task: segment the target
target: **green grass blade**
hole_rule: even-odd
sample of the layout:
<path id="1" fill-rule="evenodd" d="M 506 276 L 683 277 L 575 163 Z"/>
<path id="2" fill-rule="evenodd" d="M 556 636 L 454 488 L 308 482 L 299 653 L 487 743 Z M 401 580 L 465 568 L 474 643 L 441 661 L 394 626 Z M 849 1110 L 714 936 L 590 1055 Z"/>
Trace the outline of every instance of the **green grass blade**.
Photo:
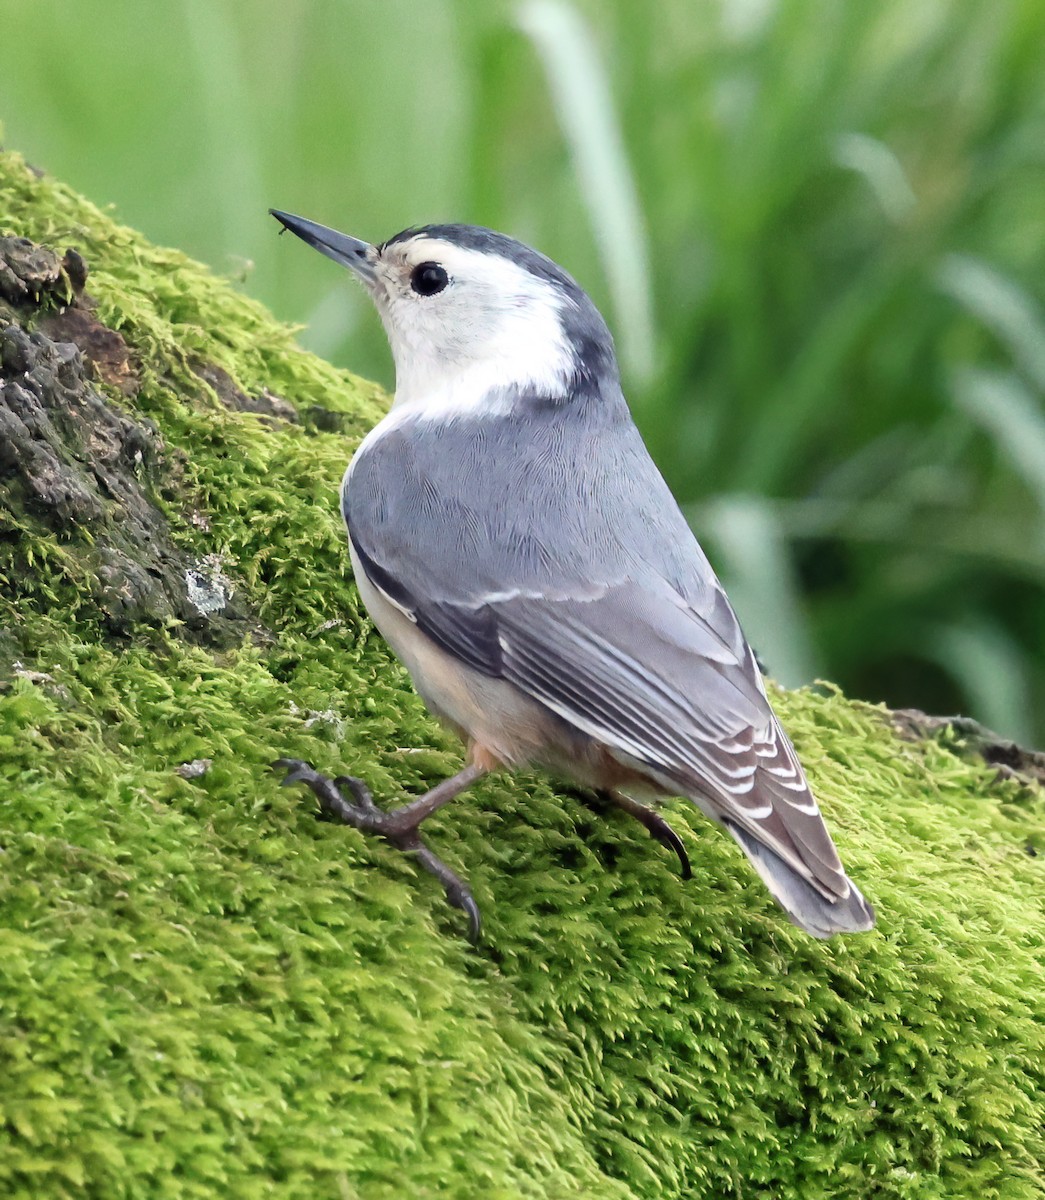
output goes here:
<path id="1" fill-rule="evenodd" d="M 593 34 L 575 7 L 555 0 L 530 0 L 517 11 L 518 24 L 534 44 L 544 67 L 562 130 L 570 148 L 579 183 L 593 227 L 617 318 L 622 365 L 640 381 L 650 379 L 655 364 L 652 299 L 647 238 L 637 193 L 616 114 L 608 75 L 593 46 Z"/>

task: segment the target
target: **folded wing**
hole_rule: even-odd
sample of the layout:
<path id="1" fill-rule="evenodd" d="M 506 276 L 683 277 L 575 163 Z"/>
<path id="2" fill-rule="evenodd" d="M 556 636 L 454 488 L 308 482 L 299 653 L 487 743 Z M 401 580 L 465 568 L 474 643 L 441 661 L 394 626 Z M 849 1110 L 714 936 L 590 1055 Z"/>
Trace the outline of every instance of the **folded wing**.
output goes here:
<path id="1" fill-rule="evenodd" d="M 755 661 L 719 588 L 707 600 L 714 608 L 715 627 L 666 581 L 654 577 L 586 588 L 581 598 L 520 592 L 476 596 L 473 603 L 429 597 L 378 562 L 353 540 L 370 579 L 415 620 L 419 628 L 450 654 L 486 675 L 506 680 L 602 744 L 623 761 L 646 769 L 665 789 L 694 798 L 712 816 L 767 848 L 829 901 L 847 897 L 851 887 L 791 745 L 768 704 Z"/>

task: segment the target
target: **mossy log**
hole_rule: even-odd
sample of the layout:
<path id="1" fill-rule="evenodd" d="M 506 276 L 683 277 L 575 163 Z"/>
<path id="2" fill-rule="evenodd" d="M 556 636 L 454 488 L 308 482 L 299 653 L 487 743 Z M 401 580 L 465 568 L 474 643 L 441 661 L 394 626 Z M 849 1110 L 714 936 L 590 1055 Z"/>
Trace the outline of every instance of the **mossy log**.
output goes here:
<path id="1" fill-rule="evenodd" d="M 874 933 L 820 944 L 790 927 L 728 839 L 680 802 L 670 807 L 695 868 L 684 884 L 671 857 L 622 816 L 598 816 L 542 778 L 490 778 L 431 822 L 431 844 L 471 881 L 485 918 L 485 940 L 473 951 L 435 882 L 398 853 L 347 828 L 316 823 L 308 794 L 279 788 L 268 764 L 283 754 L 363 777 L 385 798 L 419 792 L 460 764 L 460 748 L 433 724 L 362 609 L 350 576 L 335 495 L 347 458 L 386 402 L 376 388 L 308 356 L 263 309 L 179 253 L 155 248 L 64 187 L 3 153 L 0 167 L 0 535 L 0 1193 L 7 1197 L 554 1198 L 726 1197 L 1022 1200 L 1045 1195 L 1045 816 L 1037 783 L 964 754 L 961 733 L 902 734 L 889 713 L 819 687 L 776 697 L 852 873 L 879 909 Z"/>

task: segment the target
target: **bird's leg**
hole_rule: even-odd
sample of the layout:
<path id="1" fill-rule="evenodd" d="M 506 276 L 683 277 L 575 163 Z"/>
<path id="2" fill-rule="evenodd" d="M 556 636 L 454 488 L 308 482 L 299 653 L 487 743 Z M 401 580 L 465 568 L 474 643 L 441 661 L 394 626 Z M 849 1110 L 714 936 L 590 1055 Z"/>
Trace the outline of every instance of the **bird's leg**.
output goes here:
<path id="1" fill-rule="evenodd" d="M 474 945 L 478 940 L 481 928 L 480 913 L 468 886 L 421 841 L 418 827 L 425 819 L 488 772 L 484 766 L 473 763 L 454 776 L 444 781 L 417 799 L 386 812 L 377 807 L 365 782 L 354 777 L 340 776 L 332 780 L 318 773 L 305 761 L 294 759 L 280 759 L 272 766 L 288 771 L 281 786 L 303 783 L 317 796 L 322 816 L 348 824 L 364 832 L 379 834 L 397 848 L 412 855 L 416 861 L 442 883 L 449 902 L 465 912 L 469 921 L 469 937 Z M 351 794 L 352 800 L 345 799 L 342 788 Z"/>
<path id="2" fill-rule="evenodd" d="M 692 878 L 691 866 L 684 843 L 665 818 L 654 810 L 645 806 L 615 790 L 605 789 L 597 789 L 594 794 L 598 801 L 604 804 L 614 806 L 637 820 L 647 829 L 651 836 L 676 854 L 680 863 L 682 879 Z"/>

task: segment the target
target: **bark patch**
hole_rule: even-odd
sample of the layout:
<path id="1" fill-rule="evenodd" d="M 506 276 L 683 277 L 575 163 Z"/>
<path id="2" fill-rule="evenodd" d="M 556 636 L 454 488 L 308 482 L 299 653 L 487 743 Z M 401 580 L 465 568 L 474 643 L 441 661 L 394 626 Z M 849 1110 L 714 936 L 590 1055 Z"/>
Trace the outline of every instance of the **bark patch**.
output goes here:
<path id="1" fill-rule="evenodd" d="M 90 365 L 125 395 L 138 391 L 138 382 L 129 351 L 119 334 L 102 326 L 81 294 L 87 269 L 79 255 L 63 258 L 24 239 L 0 239 L 0 291 L 11 308 L 0 308 L 0 550 L 4 551 L 0 569 L 22 602 L 42 606 L 53 588 L 41 585 L 39 560 L 28 548 L 41 540 L 61 548 L 52 561 L 81 587 L 86 581 L 96 614 L 113 633 L 128 634 L 141 623 L 172 625 L 194 640 L 219 645 L 238 643 L 247 631 L 262 632 L 215 556 L 195 556 L 175 543 L 166 514 L 157 500 L 166 478 L 164 446 L 156 427 L 117 408 L 93 384 Z M 42 305 L 72 299 L 59 311 L 37 312 Z"/>

